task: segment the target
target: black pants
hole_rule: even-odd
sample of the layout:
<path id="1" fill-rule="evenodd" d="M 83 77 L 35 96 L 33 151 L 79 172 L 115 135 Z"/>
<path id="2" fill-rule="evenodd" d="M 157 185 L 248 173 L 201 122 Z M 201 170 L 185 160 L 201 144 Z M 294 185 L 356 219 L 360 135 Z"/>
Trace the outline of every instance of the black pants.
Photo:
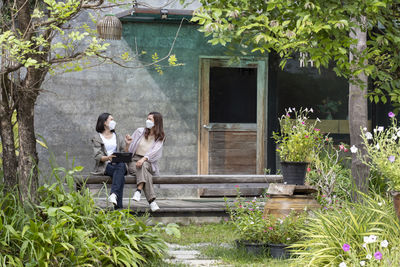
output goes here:
<path id="1" fill-rule="evenodd" d="M 123 192 L 125 181 L 126 168 L 125 163 L 110 163 L 106 165 L 105 175 L 112 176 L 112 181 L 111 194 L 114 193 L 117 195 L 117 204 L 116 209 L 123 208 L 122 199 L 123 201 Z"/>

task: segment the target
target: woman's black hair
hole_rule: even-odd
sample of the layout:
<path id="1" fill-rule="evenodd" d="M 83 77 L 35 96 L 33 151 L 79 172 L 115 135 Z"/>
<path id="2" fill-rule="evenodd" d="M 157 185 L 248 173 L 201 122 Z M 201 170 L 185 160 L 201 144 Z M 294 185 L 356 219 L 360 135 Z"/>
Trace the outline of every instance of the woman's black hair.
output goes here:
<path id="1" fill-rule="evenodd" d="M 105 128 L 104 125 L 106 121 L 111 114 L 109 113 L 102 113 L 98 118 L 96 126 L 96 130 L 99 134 L 100 133 L 104 132 Z"/>

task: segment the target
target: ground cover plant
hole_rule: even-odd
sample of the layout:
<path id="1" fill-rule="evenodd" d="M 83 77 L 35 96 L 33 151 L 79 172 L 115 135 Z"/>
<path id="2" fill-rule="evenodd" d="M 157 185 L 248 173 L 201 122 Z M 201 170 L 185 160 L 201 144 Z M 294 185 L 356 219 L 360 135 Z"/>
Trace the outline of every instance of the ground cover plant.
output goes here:
<path id="1" fill-rule="evenodd" d="M 72 170 L 57 168 L 53 169 L 53 175 L 57 181 L 52 184 L 45 184 L 39 188 L 39 205 L 25 203 L 25 207 L 12 191 L 0 197 L 0 266 L 139 266 L 162 257 L 167 247 L 160 235 L 160 231 L 177 232 L 167 228 L 176 228 L 172 225 L 165 228 L 160 225 L 148 226 L 144 218 L 139 218 L 132 215 L 129 210 L 107 211 L 95 207 L 88 189 L 74 191 L 74 175 L 83 168 L 77 166 Z M 63 185 L 67 183 L 67 190 Z"/>

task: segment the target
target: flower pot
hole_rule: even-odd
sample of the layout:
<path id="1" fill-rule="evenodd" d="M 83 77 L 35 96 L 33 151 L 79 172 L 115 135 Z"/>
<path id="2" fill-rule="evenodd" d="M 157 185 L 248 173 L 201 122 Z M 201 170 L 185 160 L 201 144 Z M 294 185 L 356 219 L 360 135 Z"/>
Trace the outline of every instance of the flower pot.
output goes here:
<path id="1" fill-rule="evenodd" d="M 287 245 L 283 244 L 267 244 L 269 245 L 271 257 L 276 258 L 282 259 L 286 259 L 290 257 L 290 252 L 287 248 Z"/>
<path id="2" fill-rule="evenodd" d="M 390 194 L 392 194 L 394 206 L 396 214 L 400 222 L 400 192 L 393 192 Z"/>
<path id="3" fill-rule="evenodd" d="M 268 248 L 268 245 L 264 243 L 255 243 L 247 241 L 241 240 L 237 240 L 235 241 L 237 248 L 244 248 L 247 252 L 247 253 L 255 255 L 261 255 L 267 252 Z"/>
<path id="4" fill-rule="evenodd" d="M 284 183 L 289 184 L 304 185 L 304 182 L 306 174 L 306 170 L 308 163 L 309 162 L 281 162 L 281 167 L 283 178 Z"/>

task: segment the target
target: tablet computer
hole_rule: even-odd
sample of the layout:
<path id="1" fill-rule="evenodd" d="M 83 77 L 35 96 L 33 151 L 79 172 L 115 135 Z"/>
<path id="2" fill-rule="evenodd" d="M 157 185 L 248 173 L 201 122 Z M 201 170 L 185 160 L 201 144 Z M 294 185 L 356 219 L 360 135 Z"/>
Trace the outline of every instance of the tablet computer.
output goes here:
<path id="1" fill-rule="evenodd" d="M 116 163 L 123 162 L 127 163 L 131 161 L 132 155 L 132 153 L 126 152 L 115 152 L 112 154 L 116 156 L 112 158 L 112 163 Z"/>

